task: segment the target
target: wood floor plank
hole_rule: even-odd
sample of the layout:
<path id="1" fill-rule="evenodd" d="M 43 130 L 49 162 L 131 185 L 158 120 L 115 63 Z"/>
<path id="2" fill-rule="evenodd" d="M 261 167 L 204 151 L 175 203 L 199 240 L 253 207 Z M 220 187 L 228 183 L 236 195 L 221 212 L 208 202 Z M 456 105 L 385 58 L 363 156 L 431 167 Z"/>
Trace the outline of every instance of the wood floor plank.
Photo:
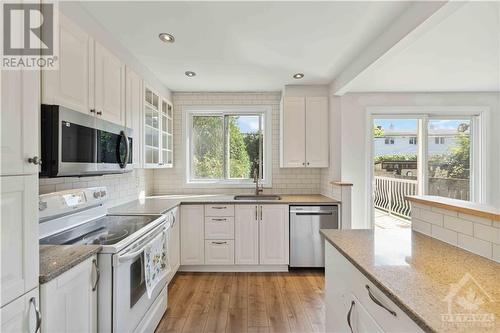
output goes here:
<path id="1" fill-rule="evenodd" d="M 156 329 L 155 333 L 180 333 L 189 332 L 220 333 L 224 332 L 237 333 L 269 333 L 273 332 L 286 333 L 290 332 L 299 333 L 319 332 L 324 333 L 325 329 L 324 282 L 324 274 L 320 271 L 294 271 L 287 273 L 178 273 L 169 286 L 169 308 Z"/>

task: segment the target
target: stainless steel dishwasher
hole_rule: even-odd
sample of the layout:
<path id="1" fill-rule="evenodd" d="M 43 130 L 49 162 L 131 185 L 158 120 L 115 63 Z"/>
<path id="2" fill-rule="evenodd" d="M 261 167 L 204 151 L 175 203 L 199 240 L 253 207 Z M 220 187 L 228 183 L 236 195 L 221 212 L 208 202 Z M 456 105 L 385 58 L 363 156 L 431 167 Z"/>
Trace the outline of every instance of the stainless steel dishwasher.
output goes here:
<path id="1" fill-rule="evenodd" d="M 290 206 L 290 267 L 324 267 L 324 238 L 319 231 L 321 229 L 339 229 L 339 209 L 338 205 L 324 206 Z"/>

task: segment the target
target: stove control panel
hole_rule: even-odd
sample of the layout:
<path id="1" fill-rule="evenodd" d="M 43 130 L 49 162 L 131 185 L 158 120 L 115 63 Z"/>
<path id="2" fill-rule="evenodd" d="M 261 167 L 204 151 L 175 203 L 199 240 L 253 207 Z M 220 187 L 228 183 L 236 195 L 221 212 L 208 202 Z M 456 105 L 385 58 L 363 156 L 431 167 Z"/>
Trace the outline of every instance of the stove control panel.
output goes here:
<path id="1" fill-rule="evenodd" d="M 90 188 L 75 189 L 45 194 L 39 196 L 39 219 L 45 219 L 59 215 L 70 213 L 74 211 L 89 207 L 101 205 L 107 198 L 107 191 L 106 187 L 94 187 Z"/>

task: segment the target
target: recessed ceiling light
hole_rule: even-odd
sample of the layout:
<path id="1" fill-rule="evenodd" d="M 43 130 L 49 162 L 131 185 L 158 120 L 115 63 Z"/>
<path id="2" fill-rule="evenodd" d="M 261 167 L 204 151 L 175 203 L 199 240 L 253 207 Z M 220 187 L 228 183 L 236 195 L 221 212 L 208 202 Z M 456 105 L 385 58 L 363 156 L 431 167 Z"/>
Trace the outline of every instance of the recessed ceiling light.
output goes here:
<path id="1" fill-rule="evenodd" d="M 196 73 L 192 71 L 187 71 L 186 70 L 185 75 L 189 77 L 193 77 L 196 76 Z"/>
<path id="2" fill-rule="evenodd" d="M 159 36 L 160 40 L 166 43 L 173 43 L 175 41 L 175 37 L 172 35 L 168 33 L 160 33 Z"/>
<path id="3" fill-rule="evenodd" d="M 305 76 L 304 75 L 303 73 L 297 73 L 293 75 L 293 78 L 296 79 L 301 79 Z"/>

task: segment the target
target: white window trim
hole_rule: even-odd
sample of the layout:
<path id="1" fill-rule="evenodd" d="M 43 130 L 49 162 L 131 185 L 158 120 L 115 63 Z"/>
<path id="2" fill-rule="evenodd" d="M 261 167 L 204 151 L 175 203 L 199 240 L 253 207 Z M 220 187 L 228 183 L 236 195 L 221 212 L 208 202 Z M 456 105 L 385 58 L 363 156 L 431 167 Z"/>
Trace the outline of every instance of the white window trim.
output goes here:
<path id="1" fill-rule="evenodd" d="M 237 105 L 231 106 L 227 105 L 219 106 L 184 106 L 182 114 L 182 121 L 184 130 L 182 137 L 184 150 L 182 149 L 186 165 L 184 169 L 184 186 L 190 188 L 253 188 L 255 185 L 252 180 L 198 180 L 194 181 L 190 180 L 191 156 L 190 152 L 191 146 L 190 142 L 192 127 L 192 118 L 193 114 L 199 114 L 214 115 L 226 113 L 245 114 L 265 113 L 264 130 L 263 155 L 266 162 L 264 166 L 264 173 L 265 177 L 261 183 L 264 188 L 272 188 L 272 110 L 271 106 L 264 105 L 246 106 L 241 106 Z"/>
<path id="2" fill-rule="evenodd" d="M 422 137 L 427 137 L 427 124 L 430 116 L 434 118 L 441 117 L 445 118 L 450 117 L 466 117 L 471 118 L 472 122 L 471 135 L 473 136 L 472 145 L 471 166 L 472 170 L 471 185 L 472 189 L 471 198 L 474 202 L 483 203 L 488 202 L 489 188 L 490 185 L 487 180 L 490 171 L 489 168 L 490 145 L 488 127 L 490 116 L 490 108 L 486 106 L 375 106 L 366 108 L 367 113 L 366 130 L 365 134 L 373 132 L 373 119 L 386 118 L 414 119 L 416 117 L 421 117 L 418 121 L 418 134 Z M 367 202 L 366 203 L 368 219 L 370 224 L 369 227 L 373 229 L 374 219 L 373 192 L 373 169 L 372 165 L 374 157 L 374 145 L 371 135 L 365 135 L 365 148 L 367 160 L 365 166 Z M 420 179 L 426 178 L 422 172 L 427 172 L 426 168 L 421 166 L 426 165 L 427 153 L 427 148 L 424 142 L 419 142 L 419 152 L 422 157 L 419 164 L 419 169 L 421 170 Z M 426 193 L 426 188 L 427 184 L 423 184 L 424 188 L 420 190 Z"/>

